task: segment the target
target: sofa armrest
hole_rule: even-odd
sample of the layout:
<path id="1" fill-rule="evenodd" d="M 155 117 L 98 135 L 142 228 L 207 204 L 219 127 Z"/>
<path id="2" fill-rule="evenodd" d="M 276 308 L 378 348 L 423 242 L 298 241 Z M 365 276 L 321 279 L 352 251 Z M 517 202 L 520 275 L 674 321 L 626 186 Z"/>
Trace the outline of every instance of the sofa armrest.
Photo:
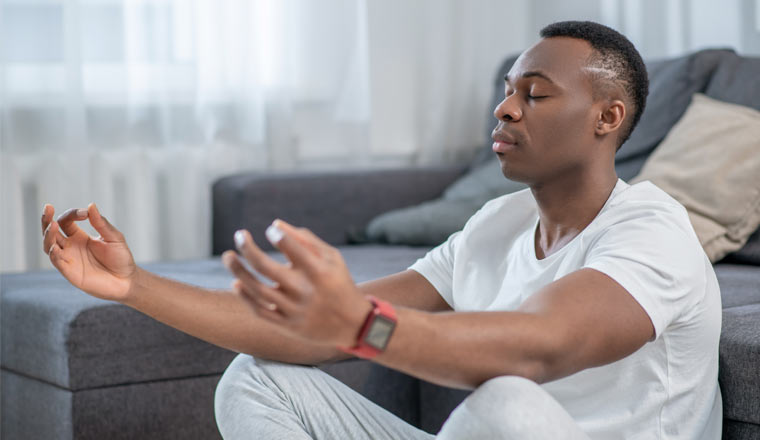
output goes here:
<path id="1" fill-rule="evenodd" d="M 455 165 L 432 168 L 412 168 L 334 172 L 282 173 L 248 173 L 224 177 L 215 182 L 212 189 L 213 207 L 213 255 L 220 255 L 223 251 L 233 248 L 233 235 L 236 230 L 243 228 L 250 230 L 257 244 L 264 250 L 274 249 L 264 237 L 265 228 L 277 217 L 295 225 L 306 227 L 332 245 L 346 244 L 348 231 L 360 231 L 376 216 L 384 212 L 421 203 L 441 195 L 445 188 L 464 173 L 466 165 Z"/>

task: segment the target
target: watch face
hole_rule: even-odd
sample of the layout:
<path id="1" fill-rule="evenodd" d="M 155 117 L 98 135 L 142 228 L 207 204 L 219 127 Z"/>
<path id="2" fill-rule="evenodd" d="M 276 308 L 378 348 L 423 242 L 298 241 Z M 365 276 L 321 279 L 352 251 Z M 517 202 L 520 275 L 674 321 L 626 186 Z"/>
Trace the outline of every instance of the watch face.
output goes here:
<path id="1" fill-rule="evenodd" d="M 380 315 L 375 317 L 364 339 L 367 344 L 379 350 L 384 350 L 395 327 L 395 322 L 388 319 Z"/>

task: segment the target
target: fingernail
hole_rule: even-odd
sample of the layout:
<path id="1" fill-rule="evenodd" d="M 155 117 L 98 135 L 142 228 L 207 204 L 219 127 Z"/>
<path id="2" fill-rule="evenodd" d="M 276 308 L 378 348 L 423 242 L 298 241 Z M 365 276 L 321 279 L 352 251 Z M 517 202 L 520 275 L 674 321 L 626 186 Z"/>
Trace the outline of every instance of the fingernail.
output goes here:
<path id="1" fill-rule="evenodd" d="M 284 234 L 281 229 L 279 229 L 274 223 L 266 229 L 265 234 L 267 238 L 271 243 L 275 244 L 279 242 L 283 238 Z"/>
<path id="2" fill-rule="evenodd" d="M 78 209 L 77 212 L 77 216 L 86 216 L 88 213 L 89 212 L 85 209 Z"/>
<path id="3" fill-rule="evenodd" d="M 245 242 L 245 238 L 242 230 L 239 230 L 235 232 L 234 236 L 234 240 L 237 247 L 240 248 L 244 246 Z"/>

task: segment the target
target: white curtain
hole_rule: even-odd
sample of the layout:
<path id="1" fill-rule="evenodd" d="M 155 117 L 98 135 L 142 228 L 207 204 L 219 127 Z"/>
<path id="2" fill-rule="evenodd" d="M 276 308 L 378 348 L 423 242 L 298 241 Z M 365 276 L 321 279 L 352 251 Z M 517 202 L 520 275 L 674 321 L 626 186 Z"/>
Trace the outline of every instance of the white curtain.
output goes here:
<path id="1" fill-rule="evenodd" d="M 760 54 L 760 0 L 578 0 L 111 0 L 0 0 L 0 272 L 50 267 L 41 249 L 39 218 L 43 202 L 53 203 L 59 210 L 95 202 L 125 234 L 139 262 L 203 257 L 210 252 L 210 186 L 214 179 L 234 172 L 388 167 L 455 163 L 467 160 L 484 141 L 495 70 L 505 56 L 522 50 L 537 41 L 539 29 L 550 22 L 569 19 L 602 21 L 628 35 L 646 58 L 671 56 L 709 46 L 729 46 L 744 54 Z"/>
<path id="2" fill-rule="evenodd" d="M 0 207 L 0 270 L 13 271 L 50 266 L 41 250 L 39 219 L 43 203 L 53 203 L 60 212 L 65 208 L 82 207 L 92 200 L 126 235 L 138 261 L 190 258 L 208 255 L 210 247 L 210 186 L 217 177 L 244 170 L 274 170 L 298 167 L 298 151 L 322 150 L 334 143 L 356 144 L 366 141 L 369 117 L 366 6 L 363 0 L 141 0 L 83 0 L 49 1 L 3 0 L 0 4 Z"/>

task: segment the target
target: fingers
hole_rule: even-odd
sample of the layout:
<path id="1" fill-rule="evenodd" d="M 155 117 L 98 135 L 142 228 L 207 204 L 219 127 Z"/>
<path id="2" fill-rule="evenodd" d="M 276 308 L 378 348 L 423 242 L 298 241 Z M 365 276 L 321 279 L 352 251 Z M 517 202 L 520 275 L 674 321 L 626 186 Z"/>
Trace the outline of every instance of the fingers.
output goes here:
<path id="1" fill-rule="evenodd" d="M 57 243 L 53 243 L 49 250 L 48 255 L 53 266 L 60 271 L 63 272 L 64 269 L 63 266 L 66 262 L 63 256 L 63 251 L 61 247 Z"/>
<path id="2" fill-rule="evenodd" d="M 43 211 L 41 221 L 42 229 L 42 233 L 44 234 L 50 222 L 52 221 L 54 213 L 54 207 L 48 203 L 43 206 Z"/>
<path id="3" fill-rule="evenodd" d="M 288 265 L 284 265 L 274 260 L 257 246 L 249 232 L 245 230 L 240 230 L 235 233 L 234 238 L 238 251 L 251 265 L 254 269 L 264 276 L 279 283 L 287 291 L 293 291 L 298 289 L 298 281 L 292 277 L 297 276 Z"/>
<path id="4" fill-rule="evenodd" d="M 55 221 L 51 221 L 45 231 L 43 235 L 43 252 L 49 255 L 53 246 L 56 245 L 61 249 L 65 246 L 66 240 L 62 235 L 60 231 L 58 223 Z"/>
<path id="5" fill-rule="evenodd" d="M 264 308 L 272 311 L 276 310 L 282 313 L 286 314 L 294 309 L 296 305 L 284 292 L 274 287 L 270 287 L 259 280 L 249 271 L 243 265 L 237 254 L 231 251 L 227 251 L 222 256 L 222 261 L 233 274 L 241 284 L 241 291 L 260 304 Z"/>
<path id="6" fill-rule="evenodd" d="M 322 255 L 324 251 L 332 248 L 332 246 L 320 238 L 309 229 L 302 227 L 296 227 L 280 219 L 276 219 L 272 224 L 280 228 L 286 234 L 295 238 L 300 242 L 311 249 L 317 254 Z"/>
<path id="7" fill-rule="evenodd" d="M 323 258 L 323 251 L 320 246 L 295 228 L 281 220 L 277 219 L 273 223 L 266 231 L 266 235 L 270 242 L 280 250 L 295 265 L 313 273 L 317 270 L 321 258 Z M 302 240 L 311 244 L 311 246 L 305 246 Z M 315 254 L 315 249 L 320 251 Z"/>
<path id="8" fill-rule="evenodd" d="M 87 219 L 88 214 L 86 209 L 70 208 L 58 217 L 57 221 L 59 224 L 62 231 L 69 237 L 75 235 L 82 230 L 76 225 L 75 221 L 81 221 Z"/>
<path id="9" fill-rule="evenodd" d="M 93 227 L 101 236 L 104 241 L 109 242 L 123 242 L 124 238 L 120 231 L 110 224 L 106 218 L 101 215 L 95 203 L 89 203 L 87 210 L 88 216 Z"/>
<path id="10" fill-rule="evenodd" d="M 241 280 L 237 279 L 232 282 L 232 288 L 233 292 L 243 298 L 253 309 L 255 313 L 265 319 L 279 323 L 284 323 L 286 319 L 282 307 L 274 302 L 268 302 L 258 295 L 251 289 L 245 286 Z"/>

